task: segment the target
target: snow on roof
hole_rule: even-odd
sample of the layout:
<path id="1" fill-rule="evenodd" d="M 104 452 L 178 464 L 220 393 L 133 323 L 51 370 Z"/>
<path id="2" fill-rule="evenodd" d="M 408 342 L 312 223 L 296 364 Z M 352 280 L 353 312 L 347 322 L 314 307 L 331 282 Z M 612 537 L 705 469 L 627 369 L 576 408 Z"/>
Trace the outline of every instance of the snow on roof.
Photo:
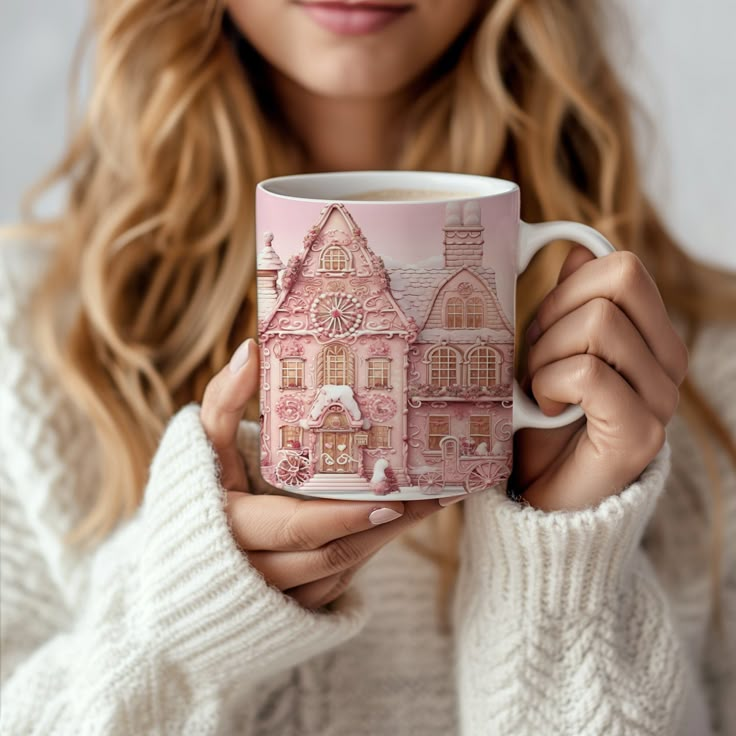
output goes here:
<path id="1" fill-rule="evenodd" d="M 423 264 L 417 264 L 398 267 L 385 268 L 390 278 L 390 286 L 392 294 L 405 314 L 414 318 L 420 327 L 424 324 L 429 314 L 436 288 L 462 268 L 456 267 L 430 267 Z M 496 292 L 495 271 L 489 267 L 464 266 L 464 268 L 478 275 L 488 286 L 491 291 Z"/>
<path id="2" fill-rule="evenodd" d="M 334 385 L 326 384 L 321 387 L 313 402 L 308 419 L 314 421 L 318 420 L 325 408 L 332 404 L 340 404 L 351 417 L 355 421 L 363 419 L 361 413 L 353 394 L 353 390 L 351 386 L 343 385 Z"/>

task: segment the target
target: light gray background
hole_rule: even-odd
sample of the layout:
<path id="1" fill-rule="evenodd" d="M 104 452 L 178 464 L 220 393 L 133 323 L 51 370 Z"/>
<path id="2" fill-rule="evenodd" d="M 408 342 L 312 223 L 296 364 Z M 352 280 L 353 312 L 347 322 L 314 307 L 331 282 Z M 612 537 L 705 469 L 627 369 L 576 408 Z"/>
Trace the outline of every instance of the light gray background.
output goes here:
<path id="1" fill-rule="evenodd" d="M 736 269 L 736 230 L 733 214 L 736 203 L 736 48 L 732 35 L 736 22 L 736 4 L 731 0 L 608 0 L 612 4 L 619 2 L 630 19 L 630 42 L 624 42 L 616 24 L 610 24 L 610 43 L 629 87 L 635 91 L 656 128 L 646 136 L 643 130 L 640 145 L 647 186 L 671 227 L 687 248 L 703 259 Z M 0 222 L 16 218 L 19 195 L 61 151 L 65 136 L 66 98 L 69 61 L 86 8 L 86 0 L 3 0 L 0 15 Z M 45 199 L 42 211 L 53 211 L 58 202 L 58 194 Z"/>

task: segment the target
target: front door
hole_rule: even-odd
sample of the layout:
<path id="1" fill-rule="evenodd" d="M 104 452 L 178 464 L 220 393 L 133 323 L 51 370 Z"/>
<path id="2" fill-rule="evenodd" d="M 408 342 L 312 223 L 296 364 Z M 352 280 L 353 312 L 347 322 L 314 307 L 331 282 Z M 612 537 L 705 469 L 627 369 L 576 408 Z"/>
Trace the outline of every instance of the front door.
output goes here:
<path id="1" fill-rule="evenodd" d="M 354 473 L 354 462 L 352 458 L 353 442 L 353 433 L 349 431 L 322 431 L 320 435 L 321 441 L 319 468 L 319 472 L 326 473 Z"/>

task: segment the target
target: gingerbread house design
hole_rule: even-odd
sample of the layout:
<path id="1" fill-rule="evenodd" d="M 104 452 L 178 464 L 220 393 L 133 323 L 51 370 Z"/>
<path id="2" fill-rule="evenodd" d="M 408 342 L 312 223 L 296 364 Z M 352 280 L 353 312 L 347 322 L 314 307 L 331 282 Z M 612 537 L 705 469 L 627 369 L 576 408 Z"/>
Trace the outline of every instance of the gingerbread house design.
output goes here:
<path id="1" fill-rule="evenodd" d="M 262 475 L 275 486 L 302 492 L 388 494 L 402 491 L 425 494 L 483 490 L 509 477 L 512 431 L 513 329 L 497 298 L 494 270 L 483 264 L 484 233 L 478 201 L 466 200 L 447 203 L 443 233 L 443 255 L 416 265 L 395 263 L 388 265 L 377 255 L 344 203 L 335 202 L 325 206 L 304 239 L 303 248 L 284 265 L 276 251 L 273 234 L 267 233 L 257 262 L 259 339 L 262 356 L 261 409 Z"/>

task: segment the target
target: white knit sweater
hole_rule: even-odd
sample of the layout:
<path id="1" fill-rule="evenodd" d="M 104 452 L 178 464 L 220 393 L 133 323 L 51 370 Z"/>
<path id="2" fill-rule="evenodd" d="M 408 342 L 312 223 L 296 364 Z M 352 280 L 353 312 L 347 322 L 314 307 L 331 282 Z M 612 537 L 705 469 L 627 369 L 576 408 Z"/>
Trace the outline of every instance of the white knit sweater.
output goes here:
<path id="1" fill-rule="evenodd" d="M 440 735 L 736 734 L 736 669 L 736 494 L 733 474 L 727 475 L 726 500 L 717 507 L 697 445 L 680 418 L 669 426 L 668 443 L 636 482 L 592 510 L 546 513 L 512 503 L 498 490 L 468 497 L 451 636 L 439 631 L 435 604 L 436 566 L 396 541 L 383 548 L 359 572 L 332 610 L 308 611 L 265 581 L 236 546 L 228 529 L 214 455 L 200 424 L 197 405 L 186 406 L 170 420 L 152 464 L 142 507 L 93 553 L 78 554 L 61 541 L 105 469 L 97 467 L 92 432 L 45 370 L 28 338 L 28 290 L 47 260 L 42 250 L 0 247 L 0 489 L 2 493 L 2 734 L 53 734 L 227 734 L 283 736 Z M 736 428 L 736 335 L 710 328 L 692 358 L 693 371 L 732 428 Z M 723 515 L 725 545 L 720 553 L 721 636 L 711 627 L 711 534 L 707 526 L 713 513 Z M 258 457 L 257 424 L 243 422 L 241 440 L 255 482 Z"/>

